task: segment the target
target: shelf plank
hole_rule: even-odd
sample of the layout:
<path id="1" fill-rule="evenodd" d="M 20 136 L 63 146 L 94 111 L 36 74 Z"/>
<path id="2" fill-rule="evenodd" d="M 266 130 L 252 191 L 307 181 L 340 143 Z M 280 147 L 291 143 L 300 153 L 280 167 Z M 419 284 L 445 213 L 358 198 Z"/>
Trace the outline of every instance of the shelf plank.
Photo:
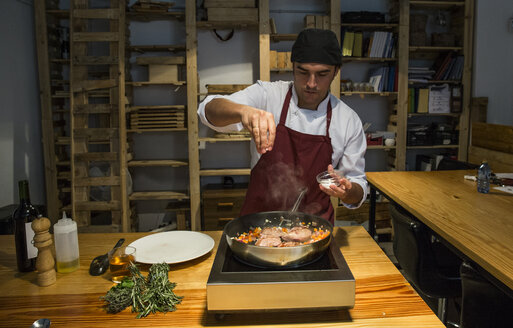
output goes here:
<path id="1" fill-rule="evenodd" d="M 200 172 L 200 176 L 216 176 L 235 175 L 250 175 L 251 169 L 249 168 L 241 168 L 239 169 L 201 169 Z"/>
<path id="2" fill-rule="evenodd" d="M 258 26 L 258 22 L 248 21 L 198 21 L 196 24 L 197 28 L 202 29 L 244 29 Z"/>
<path id="3" fill-rule="evenodd" d="M 129 196 L 129 200 L 133 201 L 144 200 L 178 200 L 189 199 L 189 196 L 185 192 L 169 191 L 138 191 L 133 193 Z"/>
<path id="4" fill-rule="evenodd" d="M 221 142 L 231 142 L 250 141 L 251 139 L 251 137 L 239 137 L 219 138 L 211 137 L 208 137 L 204 138 L 198 138 L 198 141 L 201 142 L 208 142 L 212 143 Z"/>
<path id="5" fill-rule="evenodd" d="M 419 8 L 421 7 L 428 8 L 432 8 L 436 9 L 441 8 L 462 7 L 465 5 L 465 1 L 430 1 L 410 0 L 409 2 L 411 7 Z"/>
<path id="6" fill-rule="evenodd" d="M 391 29 L 396 28 L 400 25 L 397 23 L 341 23 L 340 25 L 343 27 L 350 27 L 362 29 L 377 29 L 375 28 L 384 29 Z"/>
<path id="7" fill-rule="evenodd" d="M 141 110 L 147 109 L 151 110 L 153 109 L 157 110 L 170 109 L 184 109 L 187 107 L 184 105 L 150 105 L 148 106 L 132 106 L 128 107 L 126 111 L 127 113 L 134 112 Z"/>
<path id="8" fill-rule="evenodd" d="M 369 145 L 371 146 L 367 146 L 367 150 L 389 150 L 396 149 L 396 146 L 392 146 L 374 145 Z"/>
<path id="9" fill-rule="evenodd" d="M 358 95 L 362 96 L 362 97 L 366 95 L 377 96 L 381 96 L 385 97 L 392 96 L 397 96 L 398 93 L 396 92 L 379 92 L 361 91 L 342 91 L 341 94 L 341 96 L 351 96 Z"/>
<path id="10" fill-rule="evenodd" d="M 127 163 L 128 167 L 168 167 L 166 166 L 175 167 L 187 166 L 189 161 L 185 160 L 161 159 L 157 159 L 159 160 L 132 160 Z"/>
<path id="11" fill-rule="evenodd" d="M 127 85 L 131 85 L 137 87 L 143 86 L 158 85 L 172 85 L 181 86 L 186 84 L 186 82 L 184 81 L 164 82 L 159 82 L 141 81 L 126 81 L 125 84 Z"/>
<path id="12" fill-rule="evenodd" d="M 121 202 L 119 201 L 76 201 L 75 204 L 75 209 L 81 211 L 117 211 L 121 210 Z"/>
<path id="13" fill-rule="evenodd" d="M 422 146 L 407 146 L 407 149 L 442 149 L 446 148 L 449 149 L 453 148 L 457 148 L 460 146 L 456 144 L 453 145 L 440 145 Z"/>
<path id="14" fill-rule="evenodd" d="M 181 44 L 179 45 L 132 45 L 127 47 L 130 51 L 142 53 L 149 52 L 178 52 L 185 51 L 186 49 L 185 45 Z"/>
<path id="15" fill-rule="evenodd" d="M 412 81 L 410 80 L 409 79 L 408 84 L 445 84 L 443 83 L 452 84 L 460 84 L 463 83 L 459 80 L 429 80 L 425 82 Z"/>
<path id="16" fill-rule="evenodd" d="M 169 20 L 183 20 L 185 17 L 185 11 L 179 11 L 157 12 L 142 12 L 130 11 L 126 13 L 127 19 L 133 20 L 146 21 Z"/>
<path id="17" fill-rule="evenodd" d="M 290 68 L 272 68 L 270 71 L 274 73 L 291 73 L 294 71 Z"/>
<path id="18" fill-rule="evenodd" d="M 450 51 L 454 51 L 458 52 L 463 50 L 463 47 L 451 47 L 433 46 L 409 46 L 409 51 L 412 52 L 420 51 L 427 52 L 439 52 Z"/>
<path id="19" fill-rule="evenodd" d="M 297 38 L 298 34 L 271 34 L 270 37 L 272 42 L 289 41 L 295 41 Z"/>
<path id="20" fill-rule="evenodd" d="M 132 133 L 138 133 L 157 132 L 170 132 L 185 131 L 189 130 L 186 128 L 150 128 L 146 129 L 127 129 L 127 132 Z"/>
<path id="21" fill-rule="evenodd" d="M 387 58 L 369 57 L 342 57 L 342 62 L 394 62 L 398 60 L 397 58 Z"/>
<path id="22" fill-rule="evenodd" d="M 429 117 L 446 116 L 457 117 L 461 115 L 461 113 L 408 113 L 408 117 Z"/>

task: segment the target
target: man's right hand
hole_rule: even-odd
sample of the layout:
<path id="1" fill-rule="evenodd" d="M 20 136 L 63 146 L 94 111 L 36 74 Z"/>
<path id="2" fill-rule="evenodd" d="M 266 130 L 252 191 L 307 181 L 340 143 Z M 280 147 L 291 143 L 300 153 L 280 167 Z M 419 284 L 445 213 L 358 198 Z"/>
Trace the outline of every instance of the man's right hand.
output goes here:
<path id="1" fill-rule="evenodd" d="M 244 127 L 250 132 L 255 142 L 258 153 L 262 154 L 272 150 L 274 144 L 276 131 L 276 125 L 272 114 L 263 110 L 250 106 L 238 104 L 226 99 L 218 98 L 209 102 L 205 108 L 205 113 L 208 120 L 215 126 L 224 126 L 241 122 Z"/>
<path id="2" fill-rule="evenodd" d="M 258 153 L 262 154 L 272 150 L 274 144 L 276 132 L 276 125 L 274 120 L 274 116 L 270 113 L 253 107 L 246 106 L 241 112 L 241 121 L 243 125 L 251 134 L 255 142 Z"/>

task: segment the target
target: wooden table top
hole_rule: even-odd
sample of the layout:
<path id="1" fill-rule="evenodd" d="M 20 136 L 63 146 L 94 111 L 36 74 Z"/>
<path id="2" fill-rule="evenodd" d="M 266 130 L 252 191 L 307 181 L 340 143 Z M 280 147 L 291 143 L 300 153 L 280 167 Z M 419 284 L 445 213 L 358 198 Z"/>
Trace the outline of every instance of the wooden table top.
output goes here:
<path id="1" fill-rule="evenodd" d="M 36 286 L 36 272 L 20 274 L 16 270 L 13 236 L 0 236 L 1 257 L 0 262 L 0 326 L 17 327 L 28 327 L 37 318 L 50 318 L 52 327 L 193 327 L 220 326 L 324 327 L 444 327 L 440 321 L 413 289 L 363 228 L 356 226 L 335 229 L 334 236 L 356 280 L 356 295 L 355 308 L 348 310 L 305 312 L 289 312 L 227 315 L 220 323 L 206 308 L 206 284 L 221 234 L 220 230 L 206 233 L 214 238 L 216 245 L 211 253 L 195 260 L 171 266 L 170 281 L 177 283 L 175 294 L 185 296 L 176 312 L 164 314 L 160 313 L 136 320 L 135 314 L 127 310 L 117 314 L 106 314 L 99 299 L 113 285 L 108 279 L 109 273 L 99 277 L 93 277 L 88 274 L 89 263 L 94 257 L 107 251 L 121 237 L 126 238 L 126 245 L 148 233 L 79 234 L 80 269 L 70 274 L 57 274 L 57 281 L 53 286 L 41 287 Z"/>
<path id="2" fill-rule="evenodd" d="M 456 170 L 458 171 L 440 171 L 424 172 L 416 171 L 376 172 L 367 172 L 367 178 L 369 183 L 407 210 L 469 258 L 495 277 L 508 287 L 513 290 L 513 195 L 492 189 L 489 194 L 482 194 L 477 192 L 476 182 L 464 179 L 464 175 L 475 175 L 475 171 Z"/>

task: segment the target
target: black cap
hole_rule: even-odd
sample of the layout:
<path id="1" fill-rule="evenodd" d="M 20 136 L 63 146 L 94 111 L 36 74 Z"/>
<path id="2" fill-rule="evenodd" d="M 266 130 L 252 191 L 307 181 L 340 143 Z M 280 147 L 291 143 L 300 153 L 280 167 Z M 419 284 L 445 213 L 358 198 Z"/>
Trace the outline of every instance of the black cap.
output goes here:
<path id="1" fill-rule="evenodd" d="M 291 62 L 310 63 L 318 63 L 337 66 L 340 66 L 342 62 L 341 55 L 341 49 L 337 38 L 334 32 L 330 30 L 316 29 L 306 29 L 301 31 L 292 47 Z"/>

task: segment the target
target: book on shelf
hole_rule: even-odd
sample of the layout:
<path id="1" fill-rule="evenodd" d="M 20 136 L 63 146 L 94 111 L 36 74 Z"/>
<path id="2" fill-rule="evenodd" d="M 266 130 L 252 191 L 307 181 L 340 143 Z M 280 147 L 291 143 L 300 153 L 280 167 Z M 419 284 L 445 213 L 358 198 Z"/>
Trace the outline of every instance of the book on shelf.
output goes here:
<path id="1" fill-rule="evenodd" d="M 373 87 L 375 92 L 392 92 L 395 90 L 397 77 L 396 72 L 397 74 L 396 66 L 383 66 L 370 71 L 369 76 L 369 82 Z"/>
<path id="2" fill-rule="evenodd" d="M 445 54 L 440 54 L 439 56 L 435 61 L 432 69 L 436 72 L 433 77 L 434 80 L 442 80 L 448 69 L 451 65 L 454 56 L 454 52 L 451 51 Z"/>
<path id="3" fill-rule="evenodd" d="M 355 33 L 350 31 L 345 31 L 344 36 L 342 54 L 344 56 L 352 56 L 354 41 L 354 39 Z"/>
<path id="4" fill-rule="evenodd" d="M 352 55 L 355 57 L 362 57 L 363 37 L 363 33 L 361 32 L 355 32 L 354 35 L 354 40 L 353 51 Z"/>
<path id="5" fill-rule="evenodd" d="M 418 91 L 418 103 L 416 111 L 418 113 L 428 113 L 429 99 L 429 89 L 427 88 L 419 88 Z"/>

